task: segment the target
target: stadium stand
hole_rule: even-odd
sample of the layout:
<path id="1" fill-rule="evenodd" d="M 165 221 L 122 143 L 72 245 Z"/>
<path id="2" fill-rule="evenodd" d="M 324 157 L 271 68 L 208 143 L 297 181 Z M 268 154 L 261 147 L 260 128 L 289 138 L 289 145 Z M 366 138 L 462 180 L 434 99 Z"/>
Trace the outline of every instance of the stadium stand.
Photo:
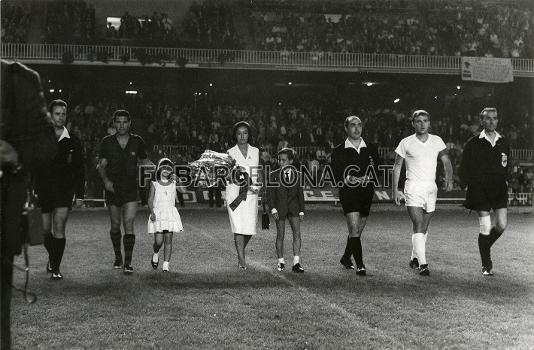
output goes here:
<path id="1" fill-rule="evenodd" d="M 1 18 L 1 38 L 3 42 L 21 42 L 23 43 L 27 41 L 30 19 L 30 10 L 28 4 L 4 4 L 2 1 Z"/>
<path id="2" fill-rule="evenodd" d="M 383 1 L 329 2 L 303 1 L 288 2 L 266 1 L 241 1 L 239 6 L 230 7 L 229 2 L 204 1 L 192 3 L 187 14 L 180 23 L 176 22 L 176 14 L 154 12 L 150 15 L 138 13 L 125 9 L 117 28 L 109 23 L 97 26 L 94 7 L 89 3 L 81 0 L 71 1 L 46 1 L 46 19 L 41 42 L 48 43 L 106 44 L 148 46 L 271 50 L 283 52 L 317 52 L 321 55 L 333 52 L 400 54 L 406 55 L 459 56 L 534 58 L 533 7 L 530 1 L 502 2 L 418 1 Z M 9 21 L 2 25 L 2 39 L 7 42 L 27 42 L 28 12 L 11 3 L 6 6 Z M 246 23 L 240 27 L 235 23 Z"/>

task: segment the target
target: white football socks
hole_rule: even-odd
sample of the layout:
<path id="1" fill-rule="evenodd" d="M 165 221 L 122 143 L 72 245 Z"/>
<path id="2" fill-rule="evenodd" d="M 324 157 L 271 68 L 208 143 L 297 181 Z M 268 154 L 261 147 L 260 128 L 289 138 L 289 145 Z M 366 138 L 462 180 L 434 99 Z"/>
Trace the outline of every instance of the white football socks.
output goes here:
<path id="1" fill-rule="evenodd" d="M 156 263 L 159 261 L 159 253 L 154 253 L 153 256 L 152 261 Z"/>
<path id="2" fill-rule="evenodd" d="M 278 258 L 278 263 L 284 263 L 285 265 L 285 261 L 284 258 Z"/>
<path id="3" fill-rule="evenodd" d="M 293 265 L 297 265 L 295 264 L 300 263 L 300 257 L 298 256 L 294 256 L 293 261 Z"/>
<path id="4" fill-rule="evenodd" d="M 169 269 L 169 263 L 168 261 L 164 261 L 163 264 L 162 268 L 164 271 L 168 271 Z"/>
<path id="5" fill-rule="evenodd" d="M 425 245 L 426 241 L 426 238 L 424 233 L 415 233 L 412 235 L 412 239 L 413 253 L 418 259 L 419 264 L 422 265 L 427 264 L 426 259 L 426 249 Z"/>

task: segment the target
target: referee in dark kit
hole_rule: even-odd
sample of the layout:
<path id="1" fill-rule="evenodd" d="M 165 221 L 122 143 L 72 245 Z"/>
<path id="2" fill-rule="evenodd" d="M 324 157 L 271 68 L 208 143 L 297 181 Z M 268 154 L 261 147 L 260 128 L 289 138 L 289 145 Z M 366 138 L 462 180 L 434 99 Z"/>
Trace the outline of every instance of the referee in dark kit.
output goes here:
<path id="1" fill-rule="evenodd" d="M 361 238 L 369 214 L 374 193 L 374 184 L 377 180 L 376 176 L 379 163 L 378 149 L 375 145 L 365 142 L 361 136 L 363 127 L 360 118 L 354 115 L 346 117 L 344 127 L 347 137 L 345 141 L 333 149 L 331 159 L 331 164 L 334 176 L 339 192 L 339 197 L 347 223 L 348 231 L 349 231 L 345 250 L 340 262 L 346 269 L 355 269 L 350 256 L 354 256 L 357 275 L 366 276 L 366 269 L 363 262 Z"/>
<path id="2" fill-rule="evenodd" d="M 483 128 L 479 136 L 474 136 L 466 143 L 462 157 L 459 173 L 462 182 L 467 185 L 465 207 L 478 213 L 480 229 L 478 239 L 479 250 L 482 263 L 482 276 L 493 276 L 492 270 L 493 266 L 490 254 L 490 249 L 503 233 L 507 225 L 508 188 L 507 183 L 508 161 L 510 150 L 509 141 L 496 131 L 498 120 L 498 114 L 496 108 L 484 108 L 480 114 L 480 122 Z M 492 226 L 490 212 L 493 208 L 495 218 L 495 226 Z"/>
<path id="3" fill-rule="evenodd" d="M 77 208 L 83 204 L 85 185 L 84 154 L 81 142 L 74 134 L 70 134 L 66 127 L 67 109 L 67 102 L 57 99 L 48 104 L 58 146 L 58 151 L 54 159 L 39 169 L 39 175 L 36 179 L 36 191 L 38 195 L 38 204 L 42 211 L 42 216 L 45 235 L 44 245 L 48 253 L 49 257 L 46 269 L 51 275 L 51 280 L 60 280 L 64 278 L 59 270 L 66 244 L 66 225 L 75 195 Z"/>

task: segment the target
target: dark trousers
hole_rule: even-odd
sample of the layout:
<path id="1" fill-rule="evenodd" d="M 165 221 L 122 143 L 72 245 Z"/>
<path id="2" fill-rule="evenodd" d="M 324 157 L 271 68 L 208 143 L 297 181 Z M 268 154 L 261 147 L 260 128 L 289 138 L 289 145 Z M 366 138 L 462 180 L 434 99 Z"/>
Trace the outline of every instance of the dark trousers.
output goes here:
<path id="1" fill-rule="evenodd" d="M 11 349 L 11 334 L 10 311 L 12 292 L 12 288 L 11 288 L 13 276 L 13 256 L 1 256 L 1 305 L 0 313 L 1 323 L 1 350 L 6 350 Z"/>
<path id="2" fill-rule="evenodd" d="M 213 186 L 208 188 L 208 192 L 209 206 L 212 207 L 214 206 L 214 201 L 218 208 L 222 205 L 221 194 L 221 190 L 219 186 Z"/>
<path id="3" fill-rule="evenodd" d="M 185 205 L 184 200 L 184 198 L 183 193 L 182 193 L 178 191 L 177 192 L 177 196 L 180 206 L 183 207 Z"/>

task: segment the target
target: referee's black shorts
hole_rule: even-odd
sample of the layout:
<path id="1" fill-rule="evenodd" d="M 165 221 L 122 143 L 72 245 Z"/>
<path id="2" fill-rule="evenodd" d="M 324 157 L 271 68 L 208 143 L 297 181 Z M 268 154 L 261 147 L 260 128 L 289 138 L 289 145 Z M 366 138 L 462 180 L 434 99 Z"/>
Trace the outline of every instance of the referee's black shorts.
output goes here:
<path id="1" fill-rule="evenodd" d="M 466 194 L 466 200 L 464 206 L 468 209 L 478 211 L 489 211 L 492 209 L 496 209 L 507 208 L 508 202 L 508 187 L 504 179 L 488 179 L 477 182 L 469 183 Z"/>
<path id="2" fill-rule="evenodd" d="M 374 186 L 368 186 L 364 188 L 363 187 L 351 188 L 341 188 L 339 191 L 339 196 L 344 215 L 351 212 L 359 212 L 361 217 L 365 217 L 369 216 L 371 206 L 374 194 Z"/>
<path id="3" fill-rule="evenodd" d="M 72 209 L 72 205 L 74 194 L 74 189 L 59 189 L 53 186 L 48 186 L 47 188 L 39 190 L 37 198 L 37 204 L 41 209 L 41 213 L 51 213 L 54 209 L 59 208 L 67 208 L 70 210 Z"/>
<path id="4" fill-rule="evenodd" d="M 137 182 L 133 182 L 127 183 L 117 181 L 113 183 L 114 192 L 105 191 L 105 200 L 107 206 L 115 206 L 120 207 L 127 203 L 132 202 L 136 202 L 139 200 L 138 193 L 138 189 Z"/>

